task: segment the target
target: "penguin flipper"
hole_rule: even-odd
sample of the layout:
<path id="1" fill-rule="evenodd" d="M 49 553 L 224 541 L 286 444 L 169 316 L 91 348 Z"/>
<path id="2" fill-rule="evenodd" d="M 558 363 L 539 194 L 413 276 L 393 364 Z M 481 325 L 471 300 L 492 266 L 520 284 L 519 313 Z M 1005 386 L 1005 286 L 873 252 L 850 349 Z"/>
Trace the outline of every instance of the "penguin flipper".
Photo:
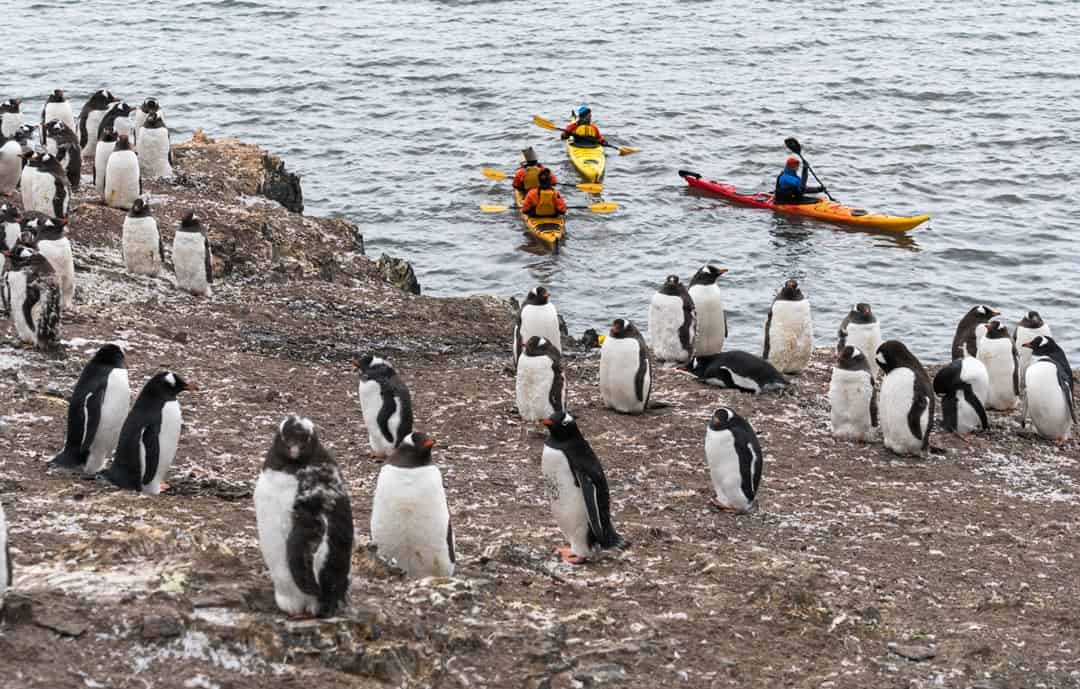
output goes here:
<path id="1" fill-rule="evenodd" d="M 770 332 L 773 313 L 772 307 L 770 306 L 767 317 L 765 328 L 763 351 L 762 358 L 768 360 L 770 349 Z"/>
<path id="2" fill-rule="evenodd" d="M 590 534 L 602 548 L 616 547 L 623 543 L 621 536 L 615 531 L 610 518 L 610 497 L 608 484 L 601 464 L 591 447 L 583 441 L 577 452 L 567 453 L 575 459 L 571 463 L 571 469 L 575 479 L 581 489 L 585 502 Z"/>
<path id="3" fill-rule="evenodd" d="M 326 537 L 328 548 L 326 557 L 318 576 L 319 617 L 332 616 L 340 603 L 345 600 L 349 581 L 349 572 L 353 547 L 353 527 L 351 505 L 347 494 L 343 492 L 334 501 L 326 515 Z M 314 571 L 311 567 L 306 571 Z M 290 557 L 290 570 L 292 561 Z"/>
<path id="4" fill-rule="evenodd" d="M 1065 396 L 1070 415 L 1074 423 L 1077 421 L 1074 407 L 1073 396 L 1073 382 L 1071 374 L 1066 366 L 1057 365 L 1057 375 L 1060 386 Z"/>
<path id="5" fill-rule="evenodd" d="M 607 496 L 606 483 L 602 484 L 595 481 L 587 473 L 575 471 L 574 475 L 583 495 L 586 508 L 586 513 L 590 535 L 590 543 L 594 542 L 602 545 L 605 541 L 604 524 L 600 511 L 600 489 L 602 485 Z"/>
<path id="6" fill-rule="evenodd" d="M 740 467 L 741 490 L 748 503 L 753 503 L 760 482 L 763 459 L 759 443 L 751 428 L 746 424 L 732 427 L 732 433 Z"/>
<path id="7" fill-rule="evenodd" d="M 148 485 L 153 479 L 157 472 L 160 457 L 159 436 L 161 425 L 159 420 L 158 422 L 144 427 L 141 435 L 140 442 L 144 451 L 144 468 L 139 487 Z"/>
<path id="8" fill-rule="evenodd" d="M 386 441 L 397 447 L 398 439 L 389 426 L 389 422 L 394 412 L 398 411 L 401 406 L 399 400 L 392 390 L 387 386 L 383 390 L 381 395 L 382 401 L 377 418 L 377 422 L 379 429 Z M 404 420 L 403 418 L 397 430 L 399 438 L 403 438 L 412 430 L 406 431 L 402 428 Z"/>
<path id="9" fill-rule="evenodd" d="M 455 543 L 452 525 L 452 518 L 448 517 L 447 532 L 447 541 L 449 561 L 452 563 L 456 563 L 455 547 Z"/>
<path id="10" fill-rule="evenodd" d="M 870 407 L 871 427 L 875 428 L 879 426 L 879 410 L 878 391 L 872 373 L 870 376 L 872 390 L 871 391 Z"/>
<path id="11" fill-rule="evenodd" d="M 913 436 L 917 438 L 923 438 L 927 443 L 929 436 L 929 423 L 924 435 L 921 420 L 922 414 L 927 411 L 929 403 L 929 398 L 916 388 L 913 394 L 912 405 L 908 414 L 908 423 L 909 429 Z"/>
<path id="12" fill-rule="evenodd" d="M 322 598 L 322 593 L 314 571 L 314 561 L 315 553 L 324 536 L 326 527 L 318 512 L 317 506 L 305 501 L 294 506 L 293 515 L 293 525 L 286 544 L 286 552 L 290 573 L 297 587 L 305 594 Z"/>
<path id="13" fill-rule="evenodd" d="M 80 448 L 80 454 L 82 458 L 87 457 L 96 434 L 100 421 L 102 404 L 105 396 L 105 385 L 101 385 L 85 397 L 82 407 L 82 423 L 85 430 L 82 434 L 82 440 Z"/>
<path id="14" fill-rule="evenodd" d="M 965 401 L 975 410 L 978 416 L 982 430 L 989 430 L 989 420 L 983 404 L 975 394 L 970 385 L 964 385 L 964 393 Z"/>
<path id="15" fill-rule="evenodd" d="M 212 259 L 210 244 L 208 236 L 204 236 L 204 261 L 207 285 L 212 284 L 213 280 Z M 141 183 L 141 176 L 140 178 L 140 185 Z"/>

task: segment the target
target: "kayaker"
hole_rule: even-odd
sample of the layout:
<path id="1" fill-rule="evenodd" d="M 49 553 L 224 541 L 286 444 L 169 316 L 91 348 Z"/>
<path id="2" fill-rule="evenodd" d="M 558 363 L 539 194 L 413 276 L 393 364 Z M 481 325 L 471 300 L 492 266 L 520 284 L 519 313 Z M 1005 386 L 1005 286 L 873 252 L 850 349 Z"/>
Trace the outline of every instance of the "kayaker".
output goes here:
<path id="1" fill-rule="evenodd" d="M 588 105 L 582 104 L 577 111 L 576 119 L 564 128 L 561 136 L 563 140 L 573 137 L 575 145 L 592 145 L 597 144 L 602 145 L 606 142 L 599 130 L 591 121 L 591 110 Z"/>
<path id="2" fill-rule="evenodd" d="M 531 146 L 521 151 L 522 162 L 513 179 L 512 186 L 523 194 L 539 186 L 539 174 L 547 168 L 539 162 L 536 154 Z M 551 173 L 551 185 L 558 184 L 555 174 Z"/>
<path id="3" fill-rule="evenodd" d="M 774 204 L 810 204 L 815 203 L 820 199 L 806 195 L 820 193 L 825 190 L 825 186 L 808 187 L 807 182 L 809 170 L 804 166 L 801 176 L 797 173 L 801 162 L 793 156 L 787 159 L 783 172 L 777 177 L 773 200 Z"/>
<path id="4" fill-rule="evenodd" d="M 567 210 L 567 205 L 557 190 L 552 187 L 552 175 L 549 169 L 540 170 L 538 188 L 530 190 L 525 197 L 521 206 L 521 212 L 532 217 L 552 217 L 565 214 Z"/>

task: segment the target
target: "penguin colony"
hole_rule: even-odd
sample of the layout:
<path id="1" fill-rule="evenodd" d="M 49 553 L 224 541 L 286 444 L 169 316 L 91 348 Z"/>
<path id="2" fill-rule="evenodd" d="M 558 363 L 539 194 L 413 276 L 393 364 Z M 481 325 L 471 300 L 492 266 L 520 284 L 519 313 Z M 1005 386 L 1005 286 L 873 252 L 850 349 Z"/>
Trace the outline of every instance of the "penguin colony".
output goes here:
<path id="1" fill-rule="evenodd" d="M 96 190 L 106 205 L 126 211 L 120 224 L 125 267 L 133 274 L 155 277 L 168 265 L 163 243 L 141 183 L 144 177 L 172 178 L 172 156 L 162 108 L 152 97 L 135 109 L 105 89 L 93 93 L 76 119 L 62 89 L 49 94 L 37 126 L 23 123 L 20 99 L 0 101 L 0 193 L 22 202 L 0 201 L 0 306 L 22 342 L 50 352 L 59 345 L 62 313 L 78 307 L 68 219 L 71 191 L 80 184 L 83 158 L 91 164 Z M 932 379 L 918 358 L 899 340 L 885 340 L 869 303 L 855 303 L 837 330 L 836 361 L 828 393 L 834 436 L 843 440 L 881 443 L 896 454 L 921 455 L 928 451 L 940 395 L 944 430 L 961 434 L 990 430 L 989 410 L 1010 411 L 1022 400 L 1021 426 L 1030 421 L 1038 434 L 1061 444 L 1070 438 L 1075 421 L 1072 369 L 1039 313 L 1028 312 L 1011 335 L 988 305 L 976 305 L 959 321 L 949 363 Z M 684 285 L 677 275 L 668 275 L 651 299 L 647 326 L 652 348 L 632 321 L 617 317 L 601 343 L 598 390 L 604 405 L 618 413 L 643 415 L 650 409 L 654 360 L 710 385 L 751 394 L 783 392 L 808 365 L 814 344 L 811 304 L 794 278 L 783 283 L 765 316 L 762 354 L 723 349 L 730 336 L 720 283 L 727 270 L 707 263 Z M 277 426 L 256 481 L 254 497 L 258 537 L 279 609 L 290 615 L 332 616 L 346 605 L 354 534 L 351 500 L 339 466 L 323 445 L 313 420 L 291 414 Z M 552 516 L 568 544 L 556 550 L 565 562 L 579 564 L 630 544 L 617 532 L 611 512 L 611 489 L 601 461 L 571 411 L 558 313 L 547 289 L 540 285 L 528 293 L 516 317 L 511 348 L 517 408 L 525 424 L 540 423 L 547 431 L 538 470 L 549 491 Z M 431 458 L 436 441 L 415 428 L 410 390 L 390 362 L 372 353 L 353 360 L 359 375 L 358 398 L 372 456 L 385 460 L 374 489 L 369 533 L 379 555 L 412 577 L 453 576 L 456 562 L 454 530 L 441 471 Z M 132 406 L 125 352 L 110 343 L 99 349 L 85 366 L 70 396 L 65 443 L 50 465 L 153 497 L 168 489 L 165 478 L 181 450 L 181 394 L 199 389 L 176 372 L 162 370 L 148 378 Z M 764 453 L 751 423 L 729 407 L 719 407 L 704 420 L 703 458 L 719 509 L 741 514 L 755 510 L 764 469 Z M 186 213 L 171 248 L 177 287 L 196 295 L 211 296 L 212 257 L 208 235 L 195 212 Z M 4 512 L 0 505 L 0 594 L 14 582 Z"/>

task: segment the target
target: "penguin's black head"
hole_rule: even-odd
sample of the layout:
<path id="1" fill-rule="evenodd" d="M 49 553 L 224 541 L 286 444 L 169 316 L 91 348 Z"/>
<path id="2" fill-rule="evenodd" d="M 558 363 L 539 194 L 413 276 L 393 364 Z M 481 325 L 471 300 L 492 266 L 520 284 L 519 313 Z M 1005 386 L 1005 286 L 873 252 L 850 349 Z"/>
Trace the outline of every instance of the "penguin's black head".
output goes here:
<path id="1" fill-rule="evenodd" d="M 186 391 L 198 391 L 198 386 L 187 382 L 177 374 L 170 371 L 162 371 L 151 378 L 146 384 L 145 389 L 152 392 L 155 395 L 167 401 L 175 400 L 180 393 Z"/>
<path id="2" fill-rule="evenodd" d="M 14 98 L 12 99 L 8 99 L 0 102 L 0 113 L 16 113 L 20 112 L 21 99 Z"/>
<path id="3" fill-rule="evenodd" d="M 117 142 L 119 137 L 115 130 L 116 129 L 108 129 L 99 140 L 106 143 L 113 143 Z"/>
<path id="4" fill-rule="evenodd" d="M 846 361 L 850 361 L 861 355 L 861 352 L 858 348 L 851 345 L 846 345 L 840 353 L 839 358 L 840 362 Z"/>
<path id="5" fill-rule="evenodd" d="M 146 128 L 152 129 L 164 127 L 164 122 L 158 111 L 152 111 L 147 115 L 143 126 Z"/>
<path id="6" fill-rule="evenodd" d="M 365 381 L 377 378 L 387 378 L 395 374 L 395 372 L 391 365 L 385 360 L 377 356 L 370 354 L 366 354 L 358 358 L 353 359 L 352 363 L 354 367 L 360 374 L 360 378 Z"/>
<path id="7" fill-rule="evenodd" d="M 59 159 L 55 156 L 49 153 L 45 153 L 41 156 L 40 163 L 41 169 L 47 172 L 53 172 L 64 173 L 63 168 Z"/>
<path id="8" fill-rule="evenodd" d="M 114 150 L 117 151 L 131 150 L 130 140 L 127 134 L 118 134 L 116 140 L 116 144 Z"/>
<path id="9" fill-rule="evenodd" d="M 55 89 L 49 96 L 47 102 L 53 103 L 58 102 L 65 102 L 65 95 L 63 89 Z"/>
<path id="10" fill-rule="evenodd" d="M 798 281 L 792 278 L 787 280 L 777 296 L 777 299 L 788 301 L 799 301 L 804 299 L 804 295 L 801 291 Z"/>
<path id="11" fill-rule="evenodd" d="M 709 424 L 709 429 L 715 431 L 720 431 L 729 428 L 735 420 L 739 418 L 737 414 L 732 410 L 728 408 L 717 408 L 711 418 Z"/>
<path id="12" fill-rule="evenodd" d="M 636 329 L 632 321 L 628 319 L 623 319 L 615 319 L 609 332 L 610 336 L 617 339 L 636 336 Z"/>
<path id="13" fill-rule="evenodd" d="M 103 346 L 95 353 L 90 363 L 97 365 L 107 366 L 115 368 L 126 368 L 125 355 L 123 350 L 120 346 L 111 343 Z"/>
<path id="14" fill-rule="evenodd" d="M 46 128 L 49 133 L 54 135 L 58 135 L 64 132 L 66 126 L 60 119 L 55 119 L 50 121 L 46 124 Z"/>
<path id="15" fill-rule="evenodd" d="M 129 115 L 134 109 L 131 105 L 126 102 L 122 102 L 115 107 L 116 111 L 125 116 Z"/>
<path id="16" fill-rule="evenodd" d="M 1043 327 L 1044 322 L 1039 313 L 1033 310 L 1028 312 L 1021 321 L 1019 325 L 1026 328 L 1035 329 Z"/>
<path id="17" fill-rule="evenodd" d="M 856 312 L 863 316 L 868 318 L 873 316 L 872 307 L 867 303 L 857 303 L 855 307 Z"/>
<path id="18" fill-rule="evenodd" d="M 706 264 L 699 269 L 692 278 L 690 282 L 691 286 L 698 285 L 705 285 L 714 284 L 720 276 L 728 272 L 728 269 L 718 267 L 711 264 Z"/>
<path id="19" fill-rule="evenodd" d="M 851 345 L 847 345 L 840 351 L 837 362 L 837 367 L 843 370 L 857 370 L 863 368 L 869 368 L 865 355 L 859 348 Z"/>
<path id="20" fill-rule="evenodd" d="M 1009 338 L 1010 336 L 1004 325 L 999 321 L 989 321 L 987 324 L 986 338 L 992 339 Z"/>
<path id="21" fill-rule="evenodd" d="M 550 340 L 537 336 L 531 336 L 525 345 L 524 354 L 531 357 L 538 356 L 548 356 L 552 358 L 559 358 L 559 353 Z"/>
<path id="22" fill-rule="evenodd" d="M 680 278 L 676 275 L 668 275 L 665 280 L 665 285 L 671 287 L 677 287 L 680 283 Z"/>
<path id="23" fill-rule="evenodd" d="M 107 89 L 100 89 L 91 96 L 91 104 L 97 107 L 97 109 L 101 109 L 105 107 L 110 103 L 120 100 Z"/>
<path id="24" fill-rule="evenodd" d="M 199 231 L 200 225 L 200 220 L 195 211 L 188 211 L 183 217 L 181 221 L 181 229 L 193 231 Z"/>
<path id="25" fill-rule="evenodd" d="M 546 288 L 542 286 L 538 286 L 530 291 L 527 296 L 525 302 L 526 304 L 535 305 L 544 305 L 549 304 L 550 294 Z"/>
<path id="26" fill-rule="evenodd" d="M 0 205 L 0 222 L 9 223 L 21 222 L 21 214 L 18 208 L 12 204 L 4 203 Z"/>
<path id="27" fill-rule="evenodd" d="M 1000 315 L 1000 313 L 983 304 L 981 304 L 974 307 L 968 312 L 967 316 L 974 319 L 977 323 L 983 323 L 989 321 L 990 319 Z"/>
<path id="28" fill-rule="evenodd" d="M 1025 348 L 1031 349 L 1034 355 L 1043 356 L 1047 356 L 1060 350 L 1060 346 L 1056 343 L 1052 337 L 1041 335 L 1022 345 Z"/>
<path id="29" fill-rule="evenodd" d="M 876 353 L 876 361 L 884 372 L 887 373 L 897 368 L 906 367 L 915 369 L 919 364 L 916 358 L 904 344 L 896 340 L 888 340 L 879 346 Z"/>
<path id="30" fill-rule="evenodd" d="M 541 422 L 547 427 L 552 438 L 557 440 L 572 438 L 576 436 L 580 436 L 580 431 L 577 425 L 576 420 L 569 412 L 560 411 L 547 418 Z"/>
<path id="31" fill-rule="evenodd" d="M 401 467 L 410 468 L 424 466 L 431 463 L 431 453 L 436 441 L 420 431 L 414 431 L 404 438 L 389 460 L 391 464 Z"/>
<path id="32" fill-rule="evenodd" d="M 35 129 L 35 126 L 30 124 L 22 124 L 16 131 L 13 137 L 20 145 L 26 143 L 31 139 Z"/>
<path id="33" fill-rule="evenodd" d="M 158 112 L 160 105 L 156 98 L 150 97 L 144 100 L 140 107 L 142 111 L 147 113 Z"/>
<path id="34" fill-rule="evenodd" d="M 289 415 L 280 423 L 272 444 L 272 451 L 287 462 L 307 463 L 304 461 L 311 456 L 314 448 L 318 446 L 318 438 L 313 422 L 309 419 L 295 415 Z"/>
<path id="35" fill-rule="evenodd" d="M 150 207 L 148 202 L 141 197 L 138 197 L 133 201 L 132 206 L 129 212 L 129 216 L 138 218 L 139 217 L 147 217 L 150 213 Z"/>

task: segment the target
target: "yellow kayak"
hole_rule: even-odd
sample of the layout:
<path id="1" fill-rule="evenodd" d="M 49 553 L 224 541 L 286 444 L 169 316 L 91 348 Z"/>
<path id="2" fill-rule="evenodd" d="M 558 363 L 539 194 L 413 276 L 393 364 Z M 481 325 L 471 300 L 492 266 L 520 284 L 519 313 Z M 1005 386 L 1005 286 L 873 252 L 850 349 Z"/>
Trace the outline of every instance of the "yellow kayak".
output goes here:
<path id="1" fill-rule="evenodd" d="M 529 233 L 546 247 L 554 251 L 558 251 L 565 232 L 565 216 L 541 217 L 532 217 L 523 213 L 520 213 Z M 515 189 L 514 193 L 517 207 L 521 207 L 524 198 L 519 191 Z"/>
<path id="2" fill-rule="evenodd" d="M 603 147 L 598 144 L 590 146 L 578 146 L 568 142 L 567 150 L 570 161 L 575 168 L 587 182 L 599 182 L 603 177 L 605 170 L 606 159 Z"/>

